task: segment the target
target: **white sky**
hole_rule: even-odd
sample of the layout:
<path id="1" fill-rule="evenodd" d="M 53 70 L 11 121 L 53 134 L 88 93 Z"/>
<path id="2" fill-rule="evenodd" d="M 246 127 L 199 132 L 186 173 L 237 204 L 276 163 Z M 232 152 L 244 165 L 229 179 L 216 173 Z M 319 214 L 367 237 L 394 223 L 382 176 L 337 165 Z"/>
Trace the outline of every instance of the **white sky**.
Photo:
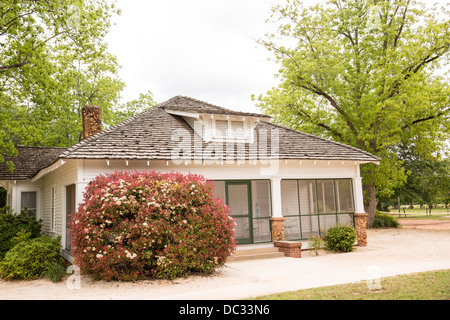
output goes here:
<path id="1" fill-rule="evenodd" d="M 231 109 L 252 112 L 259 112 L 251 98 L 252 94 L 258 95 L 265 92 L 278 82 L 274 77 L 279 68 L 272 62 L 268 62 L 271 53 L 256 43 L 255 39 L 263 37 L 265 33 L 275 31 L 274 27 L 264 23 L 270 15 L 270 8 L 275 4 L 285 2 L 281 0 L 166 0 L 162 1 L 148 0 L 117 0 L 117 5 L 122 11 L 122 15 L 115 19 L 116 25 L 112 26 L 107 38 L 110 52 L 116 55 L 121 66 L 120 76 L 127 86 L 123 93 L 123 100 L 127 101 L 138 98 L 139 93 L 151 91 L 155 100 L 159 103 L 178 95 L 185 95 Z"/>
<path id="2" fill-rule="evenodd" d="M 178 95 L 185 95 L 231 109 L 250 112 L 260 112 L 251 99 L 251 95 L 263 94 L 278 83 L 275 77 L 279 67 L 274 63 L 267 60 L 272 54 L 254 40 L 264 37 L 265 33 L 276 32 L 276 26 L 265 22 L 270 17 L 270 9 L 277 4 L 285 4 L 286 0 L 221 0 L 116 0 L 116 4 L 122 11 L 122 15 L 114 19 L 116 25 L 112 26 L 107 38 L 110 52 L 116 55 L 121 66 L 120 76 L 127 86 L 122 94 L 124 101 L 137 99 L 140 93 L 151 91 L 158 104 Z M 306 5 L 318 3 L 318 0 L 305 0 Z M 440 4 L 444 4 L 449 0 L 437 0 Z"/>

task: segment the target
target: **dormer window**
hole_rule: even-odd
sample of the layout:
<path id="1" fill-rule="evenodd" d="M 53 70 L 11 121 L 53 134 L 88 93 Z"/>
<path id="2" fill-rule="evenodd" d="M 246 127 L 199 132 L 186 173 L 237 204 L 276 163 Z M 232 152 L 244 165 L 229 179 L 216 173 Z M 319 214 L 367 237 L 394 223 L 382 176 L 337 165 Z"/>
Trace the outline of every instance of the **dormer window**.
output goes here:
<path id="1" fill-rule="evenodd" d="M 220 142 L 254 143 L 255 135 L 255 128 L 259 121 L 269 121 L 267 117 L 254 115 L 256 114 L 243 115 L 233 114 L 233 110 L 228 114 L 198 113 L 176 110 L 165 109 L 167 112 L 174 115 L 181 116 L 186 122 L 204 141 L 209 142 L 215 141 Z"/>
<path id="2" fill-rule="evenodd" d="M 212 140 L 221 141 L 230 141 L 247 142 L 252 139 L 253 134 L 252 133 L 254 127 L 251 127 L 249 121 L 246 121 L 244 117 L 241 119 L 213 119 L 212 124 Z"/>
<path id="3" fill-rule="evenodd" d="M 229 121 L 231 129 L 231 134 L 232 138 L 239 139 L 243 139 L 245 138 L 244 133 L 244 122 L 242 121 Z"/>
<path id="4" fill-rule="evenodd" d="M 245 126 L 244 121 L 222 120 L 214 120 L 215 128 L 215 133 L 213 137 L 214 139 L 227 140 L 245 140 Z"/>

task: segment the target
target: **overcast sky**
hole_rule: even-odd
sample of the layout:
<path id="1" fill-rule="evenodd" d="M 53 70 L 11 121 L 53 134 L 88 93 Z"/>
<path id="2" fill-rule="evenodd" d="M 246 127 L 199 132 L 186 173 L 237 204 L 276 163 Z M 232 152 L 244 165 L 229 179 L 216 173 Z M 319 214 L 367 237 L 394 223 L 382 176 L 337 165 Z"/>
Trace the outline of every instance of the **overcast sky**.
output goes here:
<path id="1" fill-rule="evenodd" d="M 185 95 L 231 109 L 252 112 L 260 112 L 251 99 L 251 94 L 260 95 L 278 83 L 274 76 L 278 70 L 278 66 L 267 60 L 272 55 L 265 48 L 257 44 L 255 39 L 262 38 L 266 32 L 276 32 L 276 26 L 265 22 L 270 15 L 270 9 L 277 4 L 286 4 L 285 0 L 163 0 L 116 0 L 117 5 L 122 11 L 122 15 L 114 19 L 116 25 L 112 26 L 108 38 L 110 52 L 116 55 L 121 66 L 120 76 L 127 86 L 123 93 L 123 100 L 127 101 L 138 98 L 139 94 L 151 91 L 158 104 L 178 95 Z M 315 4 L 318 0 L 304 0 L 305 5 Z M 448 0 L 437 0 L 440 4 L 445 4 Z"/>
<path id="2" fill-rule="evenodd" d="M 115 19 L 116 25 L 112 26 L 107 39 L 111 53 L 116 55 L 121 66 L 120 76 L 127 86 L 123 93 L 124 101 L 136 99 L 140 93 L 152 91 L 154 99 L 159 103 L 178 95 L 185 95 L 235 110 L 259 112 L 251 98 L 251 94 L 260 95 L 278 83 L 274 76 L 278 69 L 274 63 L 266 60 L 271 56 L 268 51 L 256 43 L 255 39 L 263 37 L 266 32 L 276 31 L 265 23 L 270 14 L 271 7 L 275 4 L 285 2 L 281 0 L 166 0 L 162 1 L 128 0 L 117 0 L 117 4 L 123 14 Z"/>

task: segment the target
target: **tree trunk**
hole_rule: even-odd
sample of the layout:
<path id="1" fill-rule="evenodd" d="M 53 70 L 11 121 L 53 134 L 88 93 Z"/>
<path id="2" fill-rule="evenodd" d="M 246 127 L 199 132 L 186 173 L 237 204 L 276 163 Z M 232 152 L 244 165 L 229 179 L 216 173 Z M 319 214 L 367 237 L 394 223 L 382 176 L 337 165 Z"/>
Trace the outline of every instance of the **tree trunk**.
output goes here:
<path id="1" fill-rule="evenodd" d="M 364 203 L 365 211 L 368 215 L 367 220 L 367 226 L 368 228 L 372 228 L 373 226 L 377 204 L 376 195 L 376 190 L 374 185 L 372 184 L 363 184 L 364 198 Z"/>

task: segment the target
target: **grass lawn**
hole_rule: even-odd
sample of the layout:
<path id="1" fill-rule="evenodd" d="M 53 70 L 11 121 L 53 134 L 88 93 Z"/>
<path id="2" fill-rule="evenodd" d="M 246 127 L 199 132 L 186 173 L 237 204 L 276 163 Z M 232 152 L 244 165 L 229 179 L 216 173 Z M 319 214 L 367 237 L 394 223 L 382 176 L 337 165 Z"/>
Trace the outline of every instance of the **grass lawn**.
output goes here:
<path id="1" fill-rule="evenodd" d="M 424 206 L 421 210 L 419 207 L 411 209 L 406 207 L 404 211 L 402 207 L 401 212 L 403 213 L 405 210 L 405 213 L 410 214 L 419 215 L 423 215 L 423 216 L 427 215 L 425 207 Z M 450 213 L 450 209 L 442 208 L 433 208 L 431 211 L 432 216 L 437 215 L 449 215 Z M 390 211 L 393 213 L 398 213 L 398 209 L 391 209 Z"/>
<path id="2" fill-rule="evenodd" d="M 363 282 L 302 290 L 270 295 L 256 297 L 250 300 L 256 300 L 260 299 L 265 300 L 450 300 L 450 270 L 443 270 L 382 278 L 380 282 L 381 286 L 381 290 L 369 290 L 367 282 Z"/>
<path id="3" fill-rule="evenodd" d="M 402 219 L 415 219 L 434 220 L 448 220 L 450 219 L 449 216 L 450 214 L 438 214 L 426 215 L 422 213 L 418 214 L 415 214 L 407 216 L 406 218 L 403 216 L 399 217 Z"/>

